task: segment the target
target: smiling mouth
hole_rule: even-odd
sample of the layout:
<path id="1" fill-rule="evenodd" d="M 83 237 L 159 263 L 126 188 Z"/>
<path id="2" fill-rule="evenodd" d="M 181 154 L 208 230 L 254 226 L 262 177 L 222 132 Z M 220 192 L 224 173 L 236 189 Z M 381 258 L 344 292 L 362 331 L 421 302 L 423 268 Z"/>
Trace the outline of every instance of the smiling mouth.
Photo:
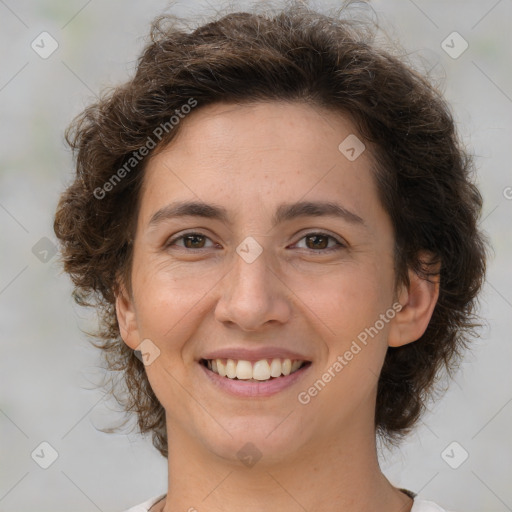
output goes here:
<path id="1" fill-rule="evenodd" d="M 310 361 L 274 358 L 272 359 L 263 359 L 258 361 L 252 362 L 246 360 L 224 359 L 210 359 L 212 360 L 201 359 L 200 363 L 214 373 L 231 380 L 240 380 L 252 382 L 263 382 L 284 377 L 296 372 L 305 367 L 311 365 Z"/>

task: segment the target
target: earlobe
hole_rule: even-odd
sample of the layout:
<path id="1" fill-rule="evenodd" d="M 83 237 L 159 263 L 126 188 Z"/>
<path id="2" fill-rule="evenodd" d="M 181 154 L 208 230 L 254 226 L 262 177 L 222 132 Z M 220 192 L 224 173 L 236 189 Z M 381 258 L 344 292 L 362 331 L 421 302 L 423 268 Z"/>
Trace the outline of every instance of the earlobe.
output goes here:
<path id="1" fill-rule="evenodd" d="M 126 290 L 124 285 L 120 283 L 118 293 L 116 296 L 116 313 L 121 337 L 126 344 L 127 345 L 134 350 L 139 345 L 139 341 L 135 311 L 132 299 Z"/>
<path id="2" fill-rule="evenodd" d="M 437 275 L 431 276 L 427 279 L 420 276 L 415 271 L 409 270 L 409 286 L 403 286 L 399 293 L 398 300 L 403 307 L 396 315 L 391 324 L 388 340 L 388 345 L 392 347 L 398 347 L 418 340 L 425 332 L 432 316 L 439 294 L 439 275 L 440 263 L 434 268 Z"/>

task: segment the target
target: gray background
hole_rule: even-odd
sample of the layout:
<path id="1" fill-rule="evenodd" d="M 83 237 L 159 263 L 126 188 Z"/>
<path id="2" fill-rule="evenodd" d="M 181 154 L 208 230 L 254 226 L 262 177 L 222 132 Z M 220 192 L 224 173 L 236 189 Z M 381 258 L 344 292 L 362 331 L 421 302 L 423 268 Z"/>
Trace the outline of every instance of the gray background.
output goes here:
<path id="1" fill-rule="evenodd" d="M 72 304 L 70 280 L 60 270 L 53 248 L 52 218 L 59 194 L 71 178 L 72 158 L 63 141 L 63 131 L 69 122 L 103 87 L 124 81 L 132 71 L 152 18 L 170 8 L 167 1 L 125 2 L 118 0 L 28 1 L 0 0 L 0 219 L 1 231 L 0 276 L 1 381 L 0 394 L 0 511 L 119 511 L 167 490 L 166 461 L 152 447 L 149 439 L 132 434 L 106 434 L 97 430 L 123 418 L 95 385 L 99 375 L 99 352 L 93 349 L 80 329 L 94 327 L 94 315 Z M 488 323 L 443 399 L 431 408 L 416 432 L 397 451 L 384 453 L 383 470 L 393 482 L 459 512 L 512 510 L 512 458 L 511 454 L 512 386 L 510 329 L 512 312 L 511 236 L 512 178 L 509 167 L 512 111 L 511 34 L 512 4 L 511 0 L 447 1 L 380 0 L 370 2 L 390 36 L 398 38 L 412 59 L 429 67 L 452 106 L 463 140 L 477 155 L 479 181 L 485 202 L 482 225 L 492 240 L 496 255 L 491 259 L 480 311 Z M 470 44 L 462 55 L 454 60 L 440 47 L 443 40 L 455 30 Z M 42 31 L 48 31 L 60 46 L 51 56 L 44 60 L 30 46 Z M 42 469 L 30 455 L 45 440 L 58 451 L 58 459 L 47 469 Z M 181 15 L 208 14 L 214 11 L 205 3 L 181 1 L 169 11 Z M 461 445 L 448 452 L 453 465 L 466 450 L 470 456 L 457 470 L 450 467 L 440 455 L 453 440 Z M 320 1 L 311 3 L 321 10 L 337 3 Z"/>

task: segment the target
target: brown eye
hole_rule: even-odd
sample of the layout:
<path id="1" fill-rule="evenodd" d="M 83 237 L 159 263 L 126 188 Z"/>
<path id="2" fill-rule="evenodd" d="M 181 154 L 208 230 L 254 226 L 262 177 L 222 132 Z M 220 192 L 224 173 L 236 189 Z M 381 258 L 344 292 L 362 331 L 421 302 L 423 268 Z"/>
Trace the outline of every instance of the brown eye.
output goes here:
<path id="1" fill-rule="evenodd" d="M 305 248 L 318 253 L 327 253 L 332 251 L 336 251 L 347 247 L 345 244 L 339 241 L 334 237 L 326 233 L 309 233 L 302 238 L 296 246 L 302 247 L 300 245 L 303 239 Z"/>
<path id="2" fill-rule="evenodd" d="M 172 246 L 176 246 L 183 249 L 191 249 L 189 250 L 208 248 L 213 247 L 213 245 L 207 246 L 206 244 L 209 239 L 211 241 L 207 236 L 200 233 L 186 233 L 171 240 L 166 244 L 166 248 L 171 248 Z"/>
<path id="3" fill-rule="evenodd" d="M 329 236 L 319 235 L 314 234 L 316 235 L 308 235 L 306 238 L 307 241 L 306 244 L 310 249 L 323 249 L 327 248 L 329 239 Z"/>
<path id="4" fill-rule="evenodd" d="M 206 238 L 202 235 L 196 235 L 192 234 L 190 235 L 186 235 L 183 237 L 185 248 L 195 249 L 204 247 L 205 239 Z"/>

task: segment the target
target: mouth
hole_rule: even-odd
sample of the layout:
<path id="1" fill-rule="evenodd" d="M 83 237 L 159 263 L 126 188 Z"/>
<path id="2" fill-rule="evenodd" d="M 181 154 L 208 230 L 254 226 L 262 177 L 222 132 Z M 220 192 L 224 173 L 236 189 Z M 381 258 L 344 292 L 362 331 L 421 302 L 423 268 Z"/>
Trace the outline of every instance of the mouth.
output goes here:
<path id="1" fill-rule="evenodd" d="M 285 378 L 295 373 L 312 364 L 310 361 L 300 360 L 294 360 L 287 358 L 273 358 L 271 359 L 263 359 L 256 361 L 229 359 L 201 359 L 200 364 L 211 372 L 223 378 L 236 381 L 256 382 L 260 383 Z"/>

